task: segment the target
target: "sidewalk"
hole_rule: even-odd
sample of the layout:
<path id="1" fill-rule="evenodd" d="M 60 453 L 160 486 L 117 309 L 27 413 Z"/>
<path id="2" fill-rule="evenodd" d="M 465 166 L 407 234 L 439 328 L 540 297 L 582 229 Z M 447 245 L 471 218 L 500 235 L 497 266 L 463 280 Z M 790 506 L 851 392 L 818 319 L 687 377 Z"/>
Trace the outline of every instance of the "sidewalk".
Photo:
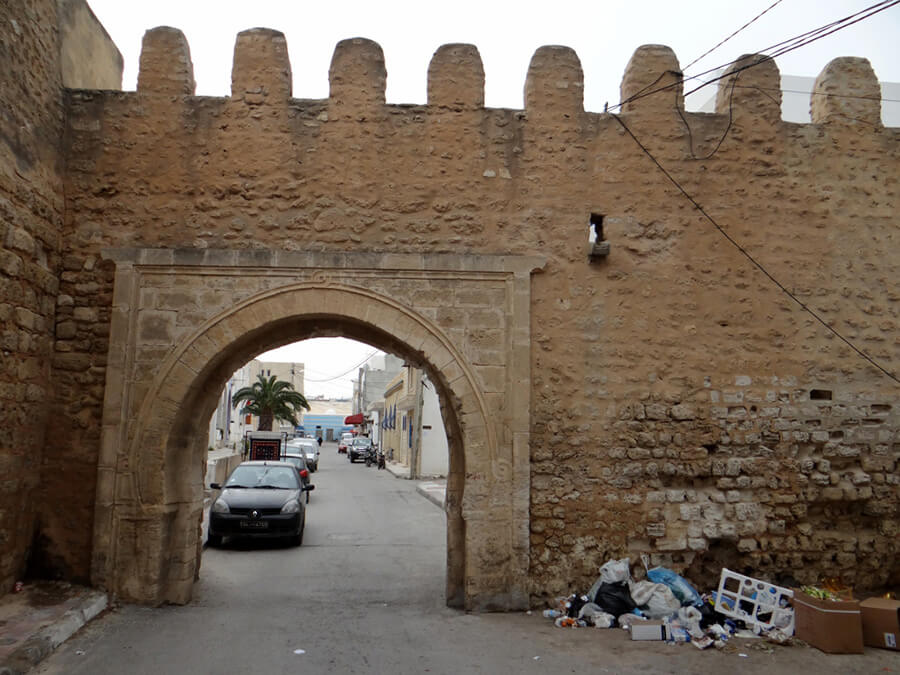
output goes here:
<path id="1" fill-rule="evenodd" d="M 107 596 L 103 592 L 62 582 L 41 581 L 25 585 L 20 593 L 11 592 L 0 598 L 0 675 L 22 675 L 38 664 L 63 642 L 107 608 Z"/>
<path id="2" fill-rule="evenodd" d="M 416 488 L 417 492 L 442 509 L 444 505 L 446 489 L 446 479 L 442 478 L 438 478 L 419 481 Z M 397 462 L 392 462 L 388 461 L 385 466 L 389 473 L 398 478 L 410 479 L 410 468 Z"/>
<path id="3" fill-rule="evenodd" d="M 216 482 L 223 483 L 231 471 L 241 460 L 241 456 L 236 450 L 229 448 L 220 448 L 208 453 L 206 474 L 204 478 L 204 501 L 203 514 L 201 522 L 201 545 L 206 546 L 209 519 L 209 511 L 211 506 L 213 490 L 209 487 L 210 483 Z M 1 671 L 0 675 L 4 675 Z"/>
<path id="4" fill-rule="evenodd" d="M 437 479 L 421 482 L 417 486 L 417 492 L 425 497 L 430 501 L 443 510 L 446 490 L 446 479 Z"/>

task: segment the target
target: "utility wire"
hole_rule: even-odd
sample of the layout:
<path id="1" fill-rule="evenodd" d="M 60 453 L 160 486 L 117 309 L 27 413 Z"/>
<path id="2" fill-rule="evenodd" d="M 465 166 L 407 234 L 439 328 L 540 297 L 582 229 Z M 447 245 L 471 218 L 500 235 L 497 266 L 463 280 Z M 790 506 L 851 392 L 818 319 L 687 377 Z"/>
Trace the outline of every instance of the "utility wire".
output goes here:
<path id="1" fill-rule="evenodd" d="M 687 96 L 706 86 L 724 78 L 778 57 L 807 45 L 888 9 L 900 3 L 900 0 L 883 0 L 856 13 L 791 38 L 782 41 L 757 52 L 761 58 L 751 63 L 727 72 L 721 72 L 724 68 L 737 64 L 737 59 L 686 78 L 682 76 L 675 82 L 653 89 L 652 87 L 664 77 L 665 73 L 661 75 L 652 83 L 628 98 L 612 106 L 608 110 L 620 108 L 625 104 L 653 94 L 680 86 L 685 81 L 698 80 L 703 84 L 683 94 Z M 707 81 L 701 80 L 702 76 L 717 72 L 721 73 Z M 776 50 L 770 54 L 765 53 L 771 50 Z"/>
<path id="2" fill-rule="evenodd" d="M 900 0 L 885 0 L 844 18 L 767 48 L 760 53 L 761 58 L 737 69 L 725 72 L 709 81 L 685 93 L 685 97 L 711 83 L 778 57 L 812 43 L 897 5 Z M 687 79 L 699 79 L 698 75 Z M 775 49 L 770 55 L 765 52 Z M 707 74 L 713 71 L 706 71 L 700 75 Z M 737 63 L 733 61 L 725 66 Z M 726 67 L 722 65 L 719 69 Z"/>
<path id="3" fill-rule="evenodd" d="M 866 96 L 846 94 L 839 94 L 824 92 L 809 91 L 790 89 L 781 89 L 761 87 L 753 85 L 736 85 L 737 89 L 746 88 L 756 89 L 763 92 L 770 91 L 780 91 L 783 93 L 790 93 L 827 97 L 856 99 L 872 101 L 889 102 L 900 103 L 900 99 L 877 98 Z"/>
<path id="4" fill-rule="evenodd" d="M 716 45 L 695 59 L 682 69 L 685 71 L 695 64 L 720 47 L 752 24 L 776 6 L 782 2 L 782 0 L 777 0 L 762 12 L 746 23 L 733 33 L 721 41 Z"/>
<path id="5" fill-rule="evenodd" d="M 891 379 L 900 384 L 900 379 L 858 348 L 851 342 L 804 303 L 774 277 L 745 249 L 724 230 L 660 163 L 640 141 L 618 115 L 612 115 L 638 146 L 666 177 L 692 204 L 725 238 L 775 285 L 823 326 L 842 341 L 860 356 Z"/>
<path id="6" fill-rule="evenodd" d="M 320 383 L 332 381 L 341 378 L 361 366 L 373 356 L 381 350 L 375 349 L 361 361 L 344 372 L 329 378 L 321 379 L 310 379 L 304 378 L 305 382 Z"/>
<path id="7" fill-rule="evenodd" d="M 881 1 L 848 16 L 834 21 L 796 36 L 781 41 L 756 52 L 758 55 L 768 56 L 767 60 L 777 57 L 823 38 L 831 34 L 888 9 L 897 4 L 899 0 L 881 0 Z M 734 60 L 702 72 L 686 79 L 698 79 L 704 75 L 719 71 L 738 62 Z M 772 50 L 772 54 L 765 54 Z"/>

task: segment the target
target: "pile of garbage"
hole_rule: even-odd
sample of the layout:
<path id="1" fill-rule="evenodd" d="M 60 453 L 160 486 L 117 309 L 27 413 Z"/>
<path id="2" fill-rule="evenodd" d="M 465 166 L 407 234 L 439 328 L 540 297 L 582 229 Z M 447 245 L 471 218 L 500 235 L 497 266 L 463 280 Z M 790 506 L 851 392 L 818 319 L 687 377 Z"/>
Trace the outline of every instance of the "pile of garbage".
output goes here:
<path id="1" fill-rule="evenodd" d="M 587 593 L 557 598 L 543 614 L 559 627 L 581 627 L 612 628 L 617 626 L 629 631 L 633 640 L 662 640 L 675 643 L 690 643 L 703 650 L 709 647 L 724 648 L 731 637 L 761 637 L 778 644 L 790 644 L 794 631 L 794 611 L 790 604 L 794 591 L 723 569 L 717 590 L 701 595 L 685 578 L 665 567 L 649 567 L 648 556 L 641 556 L 646 578 L 638 581 L 632 579 L 629 558 L 607 561 L 600 569 L 600 576 Z"/>

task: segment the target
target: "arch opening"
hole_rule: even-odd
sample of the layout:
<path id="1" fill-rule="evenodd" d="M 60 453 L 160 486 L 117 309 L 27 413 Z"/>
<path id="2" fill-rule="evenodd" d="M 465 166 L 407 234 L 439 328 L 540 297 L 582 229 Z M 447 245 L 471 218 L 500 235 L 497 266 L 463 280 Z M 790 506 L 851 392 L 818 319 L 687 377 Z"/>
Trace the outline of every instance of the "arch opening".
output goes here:
<path id="1" fill-rule="evenodd" d="M 506 610 L 527 607 L 529 469 L 528 465 L 528 291 L 535 260 L 424 259 L 418 256 L 392 256 L 390 270 L 377 263 L 339 272 L 343 279 L 330 279 L 320 271 L 291 268 L 292 278 L 273 281 L 273 270 L 200 265 L 194 256 L 186 265 L 158 265 L 158 253 L 141 251 L 126 264 L 117 265 L 95 520 L 92 576 L 94 583 L 127 600 L 145 604 L 188 603 L 200 561 L 199 517 L 202 510 L 201 478 L 207 443 L 195 420 L 209 419 L 223 386 L 234 370 L 257 354 L 310 337 L 347 337 L 399 356 L 424 371 L 437 390 L 448 436 L 449 468 L 445 509 L 447 520 L 447 604 L 472 610 Z M 246 286 L 251 289 L 203 314 L 199 297 L 187 297 L 188 312 L 162 306 L 161 298 L 185 300 L 195 275 L 205 288 Z M 444 320 L 448 311 L 489 323 L 495 344 L 490 350 Z M 171 346 L 160 361 L 159 326 L 169 326 Z M 435 276 L 427 285 L 454 289 L 451 293 L 422 294 L 423 280 Z M 151 371 L 146 367 L 147 353 L 158 358 Z M 152 330 L 144 330 L 144 316 L 150 317 Z M 179 293 L 160 293 L 167 284 Z M 418 300 L 431 298 L 431 308 Z"/>
<path id="2" fill-rule="evenodd" d="M 446 602 L 448 606 L 462 608 L 464 604 L 465 523 L 459 511 L 464 489 L 465 457 L 458 421 L 455 416 L 449 386 L 440 372 L 420 354 L 380 328 L 365 325 L 348 317 L 318 315 L 310 317 L 290 317 L 258 328 L 242 336 L 226 351 L 218 353 L 197 376 L 197 386 L 190 389 L 188 397 L 179 406 L 177 415 L 173 421 L 165 455 L 166 501 L 179 505 L 175 521 L 180 528 L 173 528 L 165 549 L 176 552 L 183 540 L 198 551 L 194 579 L 199 578 L 202 544 L 197 527 L 198 505 L 202 510 L 204 460 L 208 447 L 205 427 L 196 423 L 211 416 L 225 384 L 235 370 L 257 355 L 291 343 L 318 337 L 345 337 L 393 354 L 425 372 L 437 390 L 448 441 L 447 505 L 456 504 L 446 512 L 447 540 Z M 167 580 L 172 600 L 177 601 L 184 593 L 179 590 L 180 580 L 176 577 Z M 180 479 L 185 475 L 195 477 L 191 482 Z M 178 570 L 170 561 L 167 569 Z"/>

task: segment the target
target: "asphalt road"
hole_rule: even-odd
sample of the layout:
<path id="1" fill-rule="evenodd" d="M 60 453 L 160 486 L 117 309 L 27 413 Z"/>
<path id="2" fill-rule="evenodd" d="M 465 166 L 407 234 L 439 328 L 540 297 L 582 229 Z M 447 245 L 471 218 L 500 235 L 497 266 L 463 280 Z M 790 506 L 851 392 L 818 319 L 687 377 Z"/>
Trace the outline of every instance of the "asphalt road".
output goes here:
<path id="1" fill-rule="evenodd" d="M 772 647 L 757 641 L 729 645 L 727 652 L 699 651 L 692 646 L 632 641 L 621 629 L 557 629 L 537 611 L 531 613 L 473 615 L 449 609 L 444 606 L 445 524 L 443 511 L 415 492 L 415 483 L 360 464 L 351 465 L 333 444 L 325 444 L 314 482 L 303 545 L 299 549 L 272 544 L 207 549 L 191 605 L 153 609 L 123 605 L 94 621 L 40 665 L 36 672 L 47 675 L 158 675 L 162 673 L 220 674 L 253 673 L 626 673 L 794 673 L 804 670 L 832 673 L 900 672 L 900 654 L 869 648 L 864 656 L 830 656 L 806 647 Z"/>

